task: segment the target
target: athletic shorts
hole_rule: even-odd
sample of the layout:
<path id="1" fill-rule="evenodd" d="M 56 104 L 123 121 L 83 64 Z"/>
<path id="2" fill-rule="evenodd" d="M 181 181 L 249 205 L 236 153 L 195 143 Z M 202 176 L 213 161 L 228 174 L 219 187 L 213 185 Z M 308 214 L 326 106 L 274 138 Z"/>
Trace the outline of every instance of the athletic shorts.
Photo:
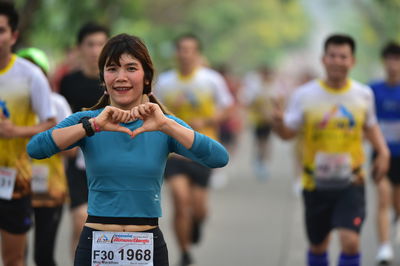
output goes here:
<path id="1" fill-rule="evenodd" d="M 19 199 L 6 200 L 0 199 L 0 228 L 10 233 L 17 234 L 22 234 L 27 232 L 31 227 L 33 223 L 32 217 L 33 209 L 31 203 L 31 196 L 26 196 Z"/>
<path id="2" fill-rule="evenodd" d="M 389 167 L 387 175 L 392 185 L 400 185 L 400 156 L 391 156 L 390 159 L 390 167 Z M 374 160 L 375 159 L 377 155 L 374 151 L 372 158 L 372 164 Z M 373 178 L 372 174 L 371 177 Z"/>
<path id="3" fill-rule="evenodd" d="M 222 124 L 219 131 L 219 137 L 220 143 L 225 144 L 225 145 L 228 144 L 234 143 L 233 142 L 235 138 L 235 134 L 233 130 L 229 128 L 230 127 L 225 124 Z"/>
<path id="4" fill-rule="evenodd" d="M 400 185 L 400 157 L 391 157 L 390 160 L 390 167 L 387 174 L 390 180 L 393 185 Z"/>
<path id="5" fill-rule="evenodd" d="M 333 228 L 345 228 L 359 233 L 365 218 L 366 213 L 364 185 L 352 185 L 344 189 L 336 190 L 303 191 L 303 195 L 305 215 L 305 220 L 307 235 L 309 240 L 313 245 L 317 245 L 323 242 Z"/>
<path id="6" fill-rule="evenodd" d="M 173 176 L 184 174 L 184 175 L 188 176 L 193 183 L 194 184 L 204 188 L 208 187 L 209 181 L 211 174 L 211 169 L 195 162 L 184 159 L 177 158 L 173 157 L 170 157 L 167 162 L 164 175 L 166 180 L 173 178 Z"/>
<path id="7" fill-rule="evenodd" d="M 72 209 L 88 202 L 88 190 L 86 172 L 85 170 L 78 169 L 75 164 L 75 159 L 68 160 L 68 165 L 66 173 L 67 175 L 67 179 L 69 192 L 70 202 L 70 208 Z"/>
<path id="8" fill-rule="evenodd" d="M 268 138 L 271 132 L 271 125 L 266 123 L 258 125 L 257 125 L 255 129 L 255 136 L 259 139 Z"/>

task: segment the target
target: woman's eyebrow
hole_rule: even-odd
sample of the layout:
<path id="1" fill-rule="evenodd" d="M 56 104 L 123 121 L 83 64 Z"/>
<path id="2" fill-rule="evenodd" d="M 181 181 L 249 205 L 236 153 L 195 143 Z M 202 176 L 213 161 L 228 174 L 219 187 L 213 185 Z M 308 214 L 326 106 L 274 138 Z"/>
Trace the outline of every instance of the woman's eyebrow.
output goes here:
<path id="1" fill-rule="evenodd" d="M 124 65 L 131 66 L 136 66 L 140 65 L 136 62 L 129 62 L 131 63 L 127 63 Z"/>

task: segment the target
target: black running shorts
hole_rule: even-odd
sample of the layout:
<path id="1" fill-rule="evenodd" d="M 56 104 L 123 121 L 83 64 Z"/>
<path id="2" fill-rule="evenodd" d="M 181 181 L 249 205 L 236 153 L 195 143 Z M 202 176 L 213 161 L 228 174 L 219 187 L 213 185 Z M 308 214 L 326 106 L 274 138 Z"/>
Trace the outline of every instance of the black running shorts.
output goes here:
<path id="1" fill-rule="evenodd" d="M 174 157 L 170 157 L 167 162 L 164 176 L 166 180 L 174 177 L 175 176 L 183 174 L 189 177 L 192 182 L 197 185 L 204 188 L 208 187 L 209 181 L 211 174 L 211 169 L 192 161 L 178 158 Z"/>
<path id="2" fill-rule="evenodd" d="M 31 203 L 31 196 L 26 196 L 19 199 L 15 199 L 9 200 L 0 199 L 0 228 L 7 232 L 15 234 L 19 234 L 26 233 L 31 227 L 33 223 L 32 218 L 33 209 Z"/>
<path id="3" fill-rule="evenodd" d="M 400 157 L 391 157 L 390 160 L 390 166 L 387 175 L 389 178 L 389 179 L 393 185 L 400 185 Z"/>
<path id="4" fill-rule="evenodd" d="M 391 156 L 390 159 L 390 166 L 388 170 L 387 175 L 392 185 L 400 185 L 400 156 Z M 375 151 L 374 153 L 373 151 L 371 164 L 373 164 L 375 159 L 377 155 Z M 373 178 L 373 175 L 370 176 Z"/>
<path id="5" fill-rule="evenodd" d="M 352 185 L 344 189 L 336 190 L 327 190 L 303 191 L 306 230 L 309 241 L 314 245 L 317 245 L 323 242 L 333 228 L 345 228 L 359 233 L 361 229 L 366 213 L 364 185 Z"/>
<path id="6" fill-rule="evenodd" d="M 68 160 L 68 166 L 66 171 L 68 184 L 69 193 L 70 201 L 70 209 L 73 209 L 82 205 L 83 204 L 87 204 L 88 200 L 88 190 L 86 172 L 85 170 L 78 169 L 76 166 L 75 158 L 71 158 L 73 159 Z"/>

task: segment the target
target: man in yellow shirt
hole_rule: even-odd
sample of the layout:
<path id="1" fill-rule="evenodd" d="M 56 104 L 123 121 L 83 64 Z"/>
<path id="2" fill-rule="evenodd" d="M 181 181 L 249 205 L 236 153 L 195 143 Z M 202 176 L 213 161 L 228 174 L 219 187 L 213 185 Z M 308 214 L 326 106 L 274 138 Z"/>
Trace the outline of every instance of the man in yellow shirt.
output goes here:
<path id="1" fill-rule="evenodd" d="M 364 173 L 361 167 L 365 161 L 363 147 L 364 136 L 370 141 L 377 153 L 372 172 L 377 181 L 384 177 L 388 168 L 389 152 L 377 122 L 374 107 L 374 99 L 372 91 L 369 87 L 348 78 L 348 73 L 354 65 L 355 42 L 349 35 L 331 35 L 325 42 L 322 60 L 326 74 L 325 78 L 311 81 L 297 89 L 291 97 L 285 112 L 277 104 L 274 115 L 274 131 L 284 139 L 293 138 L 299 132 L 303 132 L 302 155 L 302 160 L 303 171 L 302 180 L 305 211 L 305 221 L 309 243 L 308 266 L 327 266 L 329 257 L 327 253 L 331 230 L 338 229 L 341 252 L 338 262 L 339 266 L 349 265 L 356 266 L 360 265 L 360 230 L 365 217 L 364 180 Z"/>
<path id="2" fill-rule="evenodd" d="M 18 57 L 10 51 L 17 39 L 18 33 L 17 29 L 18 21 L 18 15 L 12 3 L 0 1 L 0 132 L 0 231 L 3 259 L 4 265 L 24 265 L 26 234 L 32 224 L 31 216 L 32 210 L 30 192 L 30 185 L 31 171 L 29 158 L 26 152 L 26 146 L 30 137 L 55 125 L 55 115 L 50 98 L 50 89 L 47 79 L 39 68 L 27 60 Z M 38 118 L 40 122 L 36 123 Z"/>
<path id="3" fill-rule="evenodd" d="M 223 78 L 219 73 L 203 65 L 202 60 L 200 40 L 194 34 L 181 35 L 175 42 L 177 68 L 160 74 L 156 87 L 156 94 L 173 114 L 187 122 L 194 129 L 212 138 L 217 139 L 219 123 L 227 116 L 233 103 L 233 99 Z M 181 266 L 192 265 L 192 260 L 189 253 L 190 249 L 190 243 L 199 243 L 199 229 L 207 215 L 208 186 L 211 170 L 206 167 L 181 157 L 171 156 L 166 166 L 165 177 L 172 192 L 174 200 L 175 210 L 174 223 L 179 246 L 182 253 Z"/>

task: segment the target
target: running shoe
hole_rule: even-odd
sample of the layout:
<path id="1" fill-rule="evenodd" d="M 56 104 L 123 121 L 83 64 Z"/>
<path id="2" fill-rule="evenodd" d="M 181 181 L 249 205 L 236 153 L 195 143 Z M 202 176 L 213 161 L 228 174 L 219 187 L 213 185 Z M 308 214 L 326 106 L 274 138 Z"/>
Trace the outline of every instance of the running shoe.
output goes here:
<path id="1" fill-rule="evenodd" d="M 378 265 L 390 265 L 394 258 L 393 251 L 393 250 L 390 244 L 382 244 L 379 249 L 376 258 L 376 262 L 377 260 Z"/>
<path id="2" fill-rule="evenodd" d="M 191 256 L 188 252 L 184 252 L 181 257 L 181 260 L 179 266 L 193 266 L 194 264 Z"/>
<path id="3" fill-rule="evenodd" d="M 254 169 L 257 179 L 261 181 L 266 181 L 269 177 L 269 172 L 267 167 L 265 163 L 259 160 L 256 160 L 255 162 Z"/>

